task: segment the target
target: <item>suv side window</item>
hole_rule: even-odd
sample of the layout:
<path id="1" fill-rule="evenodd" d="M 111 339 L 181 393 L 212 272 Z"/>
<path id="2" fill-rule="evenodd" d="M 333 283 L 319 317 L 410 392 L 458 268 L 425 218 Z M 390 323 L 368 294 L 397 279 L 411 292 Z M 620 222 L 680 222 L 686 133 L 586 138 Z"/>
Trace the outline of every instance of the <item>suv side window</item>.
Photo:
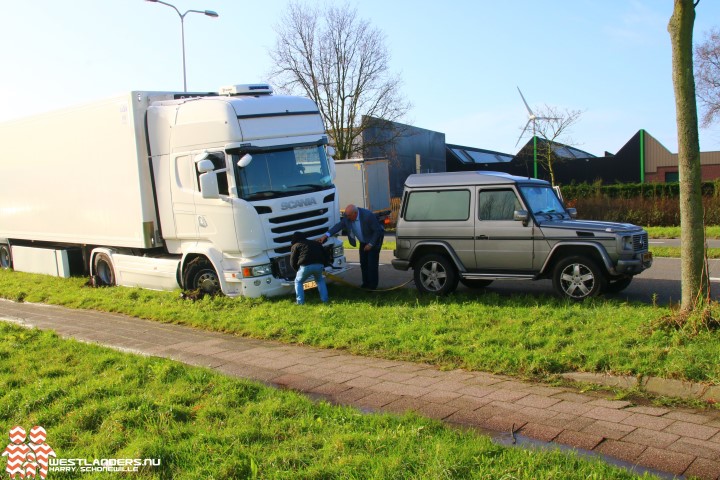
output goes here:
<path id="1" fill-rule="evenodd" d="M 469 218 L 470 202 L 470 190 L 441 190 L 439 191 L 416 191 L 412 192 L 408 195 L 404 214 L 403 218 L 407 221 L 464 221 Z"/>
<path id="2" fill-rule="evenodd" d="M 522 209 L 521 204 L 514 190 L 510 189 L 499 189 L 497 190 L 480 190 L 478 197 L 479 206 L 478 211 L 478 216 L 479 220 L 513 220 L 514 211 Z"/>

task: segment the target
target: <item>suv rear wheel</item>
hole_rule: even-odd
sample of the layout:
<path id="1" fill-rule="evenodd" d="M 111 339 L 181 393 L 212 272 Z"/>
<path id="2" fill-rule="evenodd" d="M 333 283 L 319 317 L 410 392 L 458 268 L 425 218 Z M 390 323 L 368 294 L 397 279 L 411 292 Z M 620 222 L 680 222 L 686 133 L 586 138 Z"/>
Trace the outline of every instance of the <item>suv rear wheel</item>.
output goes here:
<path id="1" fill-rule="evenodd" d="M 454 265 L 447 257 L 436 254 L 422 256 L 414 265 L 414 279 L 417 289 L 424 294 L 445 295 L 451 293 L 457 286 L 459 278 Z"/>
<path id="2" fill-rule="evenodd" d="M 594 261 L 584 256 L 573 256 L 559 261 L 553 271 L 553 285 L 557 293 L 562 297 L 571 299 L 577 301 L 581 301 L 587 298 L 596 296 L 604 291 L 607 281 L 603 273 Z"/>

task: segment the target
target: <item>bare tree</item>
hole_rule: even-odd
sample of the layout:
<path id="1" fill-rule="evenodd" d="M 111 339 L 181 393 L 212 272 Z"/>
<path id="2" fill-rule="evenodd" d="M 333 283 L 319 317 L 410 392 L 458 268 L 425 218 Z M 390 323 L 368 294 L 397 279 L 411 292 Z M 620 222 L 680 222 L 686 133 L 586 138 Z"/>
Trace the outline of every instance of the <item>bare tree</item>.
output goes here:
<path id="1" fill-rule="evenodd" d="M 533 122 L 533 132 L 539 139 L 537 146 L 533 145 L 533 149 L 537 152 L 537 162 L 549 172 L 551 184 L 556 186 L 554 165 L 565 158 L 560 151 L 564 145 L 572 145 L 573 141 L 569 136 L 571 128 L 578 122 L 583 112 L 579 110 L 561 109 L 547 105 L 537 110 L 536 118 Z"/>
<path id="2" fill-rule="evenodd" d="M 708 277 L 704 262 L 705 252 L 703 209 L 701 191 L 701 170 L 695 84 L 693 70 L 693 50 L 692 41 L 695 16 L 695 8 L 699 1 L 687 0 L 674 0 L 674 10 L 668 25 L 672 50 L 672 76 L 675 96 L 678 137 L 678 155 L 680 184 L 681 250 L 681 312 L 690 313 L 708 297 Z"/>
<path id="3" fill-rule="evenodd" d="M 358 18 L 356 10 L 347 5 L 330 5 L 323 8 L 294 1 L 288 5 L 286 13 L 276 27 L 277 37 L 275 48 L 269 53 L 274 62 L 272 83 L 281 91 L 305 94 L 316 102 L 324 119 L 338 158 L 349 158 L 362 151 L 362 133 L 371 126 L 373 118 L 392 122 L 402 117 L 411 108 L 400 92 L 400 78 L 389 71 L 389 55 L 382 32 L 372 27 L 368 21 Z"/>
<path id="4" fill-rule="evenodd" d="M 695 68 L 696 90 L 697 96 L 700 100 L 705 110 L 702 121 L 703 127 L 707 127 L 716 121 L 720 119 L 720 30 L 713 29 L 706 36 L 704 42 L 696 46 L 695 51 Z"/>

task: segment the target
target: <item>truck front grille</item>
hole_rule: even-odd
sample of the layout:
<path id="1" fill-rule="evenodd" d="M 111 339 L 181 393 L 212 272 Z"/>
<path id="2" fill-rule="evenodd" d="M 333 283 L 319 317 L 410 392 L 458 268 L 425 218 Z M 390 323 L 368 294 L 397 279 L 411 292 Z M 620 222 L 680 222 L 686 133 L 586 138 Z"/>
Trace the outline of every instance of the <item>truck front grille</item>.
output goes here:
<path id="1" fill-rule="evenodd" d="M 328 216 L 329 208 L 322 208 L 313 210 L 293 214 L 267 218 L 271 226 L 271 241 L 275 253 L 283 255 L 290 252 L 290 242 L 293 233 L 297 231 L 303 232 L 309 238 L 318 237 L 327 232 L 330 225 Z"/>
<path id="2" fill-rule="evenodd" d="M 641 251 L 649 249 L 648 236 L 647 232 L 642 234 L 634 235 L 633 238 L 633 247 L 634 251 Z"/>

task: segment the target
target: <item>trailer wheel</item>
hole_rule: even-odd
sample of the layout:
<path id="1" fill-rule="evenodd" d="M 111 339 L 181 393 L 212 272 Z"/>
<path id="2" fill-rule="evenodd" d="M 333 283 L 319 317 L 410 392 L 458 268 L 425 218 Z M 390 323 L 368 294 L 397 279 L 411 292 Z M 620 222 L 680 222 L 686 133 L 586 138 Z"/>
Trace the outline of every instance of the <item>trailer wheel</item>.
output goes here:
<path id="1" fill-rule="evenodd" d="M 93 265 L 94 265 L 95 281 L 97 286 L 115 286 L 116 284 L 114 269 L 111 258 L 106 253 L 99 253 L 95 255 Z"/>
<path id="2" fill-rule="evenodd" d="M 10 250 L 9 245 L 4 244 L 0 244 L 0 268 L 4 269 L 8 269 L 12 268 L 12 259 Z"/>
<path id="3" fill-rule="evenodd" d="M 184 285 L 186 290 L 198 290 L 204 294 L 214 295 L 220 293 L 221 289 L 218 275 L 210 262 L 204 257 L 197 257 L 188 263 L 184 275 Z"/>

